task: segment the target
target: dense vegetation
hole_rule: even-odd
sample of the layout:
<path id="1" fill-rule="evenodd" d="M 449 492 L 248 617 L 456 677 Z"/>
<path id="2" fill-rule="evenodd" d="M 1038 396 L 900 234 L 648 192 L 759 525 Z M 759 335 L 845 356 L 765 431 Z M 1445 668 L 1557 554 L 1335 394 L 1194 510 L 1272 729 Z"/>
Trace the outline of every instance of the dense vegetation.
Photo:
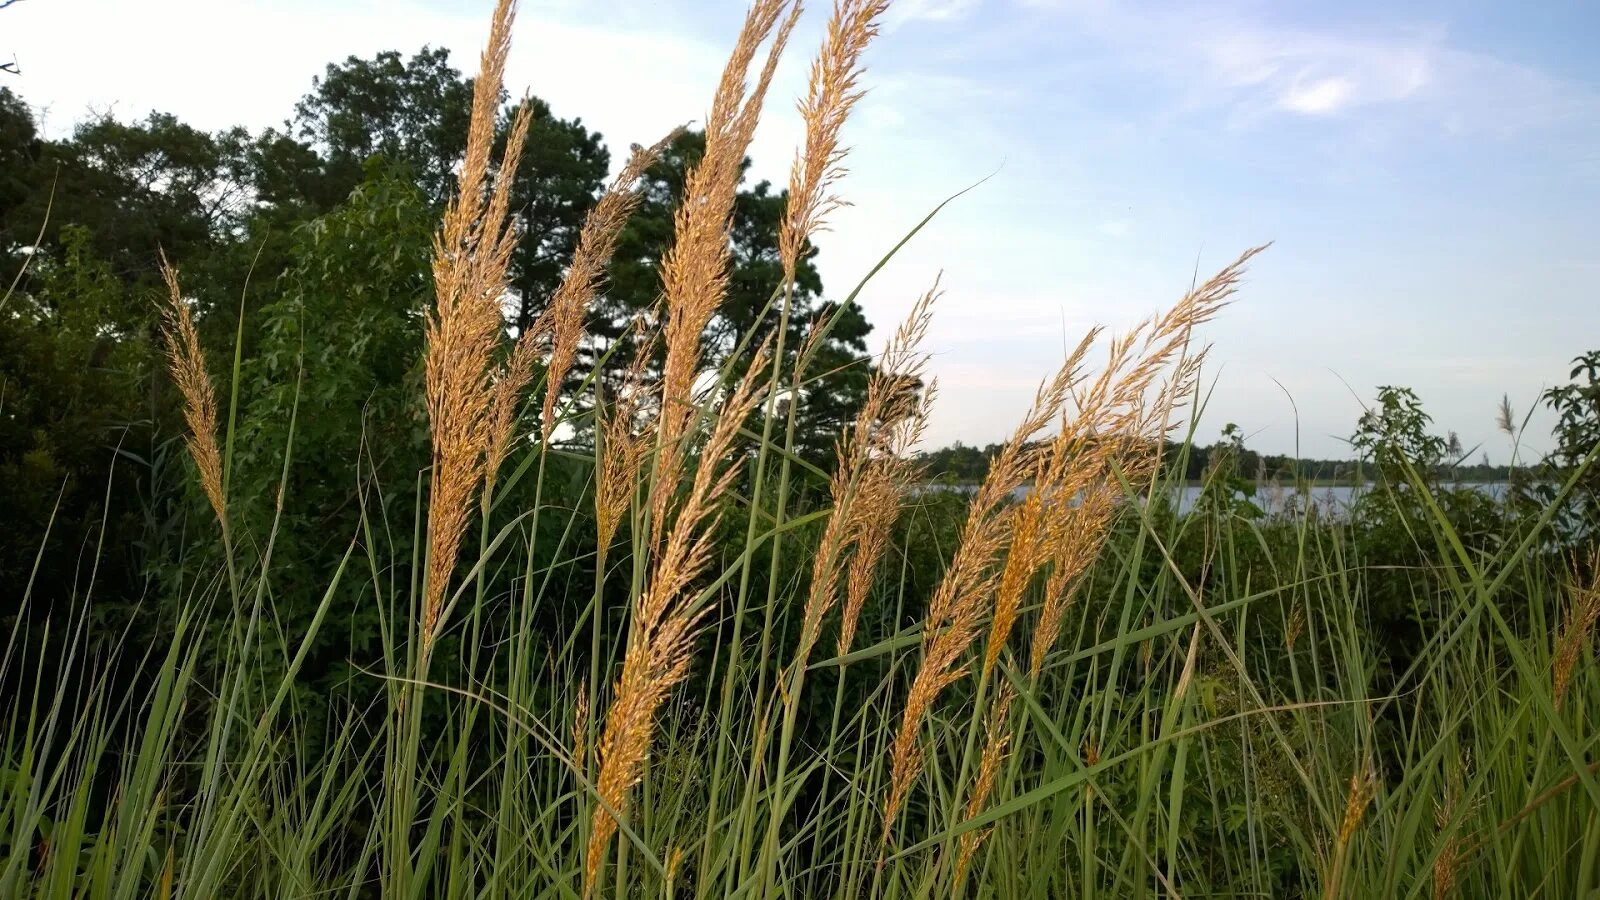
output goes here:
<path id="1" fill-rule="evenodd" d="M 1383 388 L 1350 437 L 1367 490 L 1339 517 L 1308 501 L 1268 512 L 1257 485 L 1352 477 L 1347 468 L 1255 454 L 1232 425 L 1207 447 L 1181 425 L 1199 416 L 1195 332 L 1230 303 L 1255 249 L 1127 336 L 1085 338 L 1005 443 L 912 456 L 934 396 L 920 339 L 937 305 L 934 288 L 870 361 L 856 293 L 825 300 L 809 240 L 837 202 L 843 127 L 884 2 L 839 0 L 800 112 L 807 128 L 788 190 L 742 185 L 746 150 L 795 12 L 785 0 L 756 0 L 700 132 L 675 132 L 614 167 L 600 137 L 534 99 L 507 105 L 501 82 L 512 4 L 500 3 L 479 77 L 466 80 L 434 49 L 331 65 L 281 130 L 205 134 L 166 116 L 85 122 L 66 140 L 42 138 L 22 103 L 0 90 L 0 250 L 18 276 L 0 302 L 0 576 L 8 638 L 0 665 L 7 715 L 0 747 L 0 896 L 985 896 L 1585 896 L 1600 889 L 1600 680 L 1590 638 L 1600 613 L 1600 353 L 1584 357 L 1545 399 L 1557 414 L 1556 451 L 1545 459 L 1476 472 L 1405 388 Z M 1181 483 L 1200 483 L 1200 502 L 1181 511 L 1167 499 Z M 1459 485 L 1475 477 L 1511 481 L 1503 496 Z M 973 491 L 924 490 L 932 477 L 973 483 Z"/>

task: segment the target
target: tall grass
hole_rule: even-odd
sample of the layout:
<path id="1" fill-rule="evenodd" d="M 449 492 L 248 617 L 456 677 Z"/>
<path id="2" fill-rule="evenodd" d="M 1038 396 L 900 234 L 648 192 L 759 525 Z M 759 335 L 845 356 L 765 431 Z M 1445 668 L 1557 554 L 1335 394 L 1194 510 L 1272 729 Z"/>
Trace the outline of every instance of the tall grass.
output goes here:
<path id="1" fill-rule="evenodd" d="M 1386 673 L 1364 609 L 1373 578 L 1352 525 L 1301 512 L 1263 522 L 1215 505 L 1182 517 L 1167 511 L 1159 448 L 1203 403 L 1201 327 L 1229 302 L 1255 249 L 1104 350 L 1093 331 L 1049 378 L 974 497 L 919 490 L 913 451 L 933 400 L 922 344 L 938 289 L 923 298 L 877 360 L 864 409 L 825 470 L 796 455 L 794 406 L 803 399 L 816 341 L 785 351 L 786 324 L 708 371 L 699 341 L 726 292 L 730 218 L 738 171 L 800 7 L 784 0 L 756 0 L 709 107 L 706 154 L 689 174 L 661 298 L 633 360 L 602 360 L 618 377 L 568 384 L 584 316 L 654 148 L 635 155 L 584 227 L 576 262 L 540 322 L 505 346 L 499 313 L 510 243 L 506 187 L 488 158 L 514 6 L 501 0 L 478 78 L 465 164 L 434 248 L 436 307 L 427 324 L 425 404 L 434 441 L 415 559 L 385 558 L 382 521 L 366 516 L 308 621 L 279 620 L 271 557 L 274 533 L 231 533 L 226 482 L 234 409 L 219 444 L 219 411 L 189 307 L 170 268 L 172 373 L 187 405 L 190 456 L 216 519 L 220 555 L 197 555 L 166 645 L 141 649 L 89 630 L 92 594 L 47 643 L 17 625 L 0 662 L 11 695 L 0 760 L 0 897 L 1084 896 L 1579 897 L 1600 889 L 1600 796 L 1592 716 L 1600 707 L 1591 637 L 1600 606 L 1593 565 L 1553 564 L 1534 521 L 1487 550 L 1467 544 L 1430 499 L 1412 537 L 1430 561 L 1411 602 L 1434 630 L 1404 670 Z M 886 2 L 837 0 L 812 72 L 781 242 L 785 273 L 769 302 L 787 319 L 797 256 L 840 200 L 841 135 Z M 339 626 L 333 599 L 348 578 L 383 615 L 383 653 L 359 677 L 382 687 L 374 706 L 330 696 L 327 719 L 308 715 L 295 678 L 317 632 Z M 535 479 L 532 508 L 504 510 L 511 483 Z M 538 439 L 520 410 L 536 394 Z M 498 170 L 515 169 L 516 138 Z"/>

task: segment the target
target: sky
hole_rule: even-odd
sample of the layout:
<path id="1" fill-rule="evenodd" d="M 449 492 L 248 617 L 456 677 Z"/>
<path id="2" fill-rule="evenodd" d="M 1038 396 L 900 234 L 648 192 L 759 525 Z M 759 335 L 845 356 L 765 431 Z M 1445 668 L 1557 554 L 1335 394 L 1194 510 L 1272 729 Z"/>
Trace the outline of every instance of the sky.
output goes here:
<path id="1" fill-rule="evenodd" d="M 1168 304 L 1252 245 L 1274 242 L 1252 265 L 1234 304 L 1199 336 L 1211 345 L 1198 441 L 1209 444 L 1229 421 L 1242 426 L 1254 450 L 1347 458 L 1346 437 L 1380 384 L 1411 386 L 1443 431 L 1501 464 L 1513 445 L 1493 424 L 1503 394 L 1528 422 L 1520 441 L 1523 458 L 1548 450 L 1551 417 L 1535 407 L 1541 390 L 1565 381 L 1571 358 L 1600 346 L 1600 53 L 1600 3 L 1574 2 L 1117 2 L 1113 0 L 898 0 L 868 57 L 867 94 L 844 133 L 852 150 L 840 192 L 850 203 L 817 241 L 827 293 L 843 296 L 911 227 L 947 196 L 982 181 L 948 207 L 861 290 L 879 343 L 938 276 L 944 290 L 926 346 L 941 389 L 927 444 L 1002 440 L 1027 408 L 1035 387 L 1091 325 L 1125 328 Z M 202 128 L 279 125 L 327 62 L 390 49 L 448 46 L 458 68 L 474 69 L 491 0 L 19 0 L 0 12 L 0 58 L 16 57 L 22 76 L 3 76 L 59 135 L 92 111 L 132 118 L 160 109 Z M 602 133 L 619 163 L 626 147 L 702 117 L 745 8 L 739 0 L 523 0 L 506 82 Z M 780 71 L 751 154 L 754 176 L 783 184 L 801 131 L 794 109 L 830 3 L 813 0 Z"/>

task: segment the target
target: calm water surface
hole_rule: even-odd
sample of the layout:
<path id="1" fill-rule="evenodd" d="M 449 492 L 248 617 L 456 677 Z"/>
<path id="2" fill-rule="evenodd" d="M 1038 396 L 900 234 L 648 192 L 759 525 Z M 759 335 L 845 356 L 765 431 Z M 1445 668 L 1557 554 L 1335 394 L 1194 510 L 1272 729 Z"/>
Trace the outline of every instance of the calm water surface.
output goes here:
<path id="1" fill-rule="evenodd" d="M 1336 485 L 1313 487 L 1302 491 L 1271 484 L 1257 486 L 1256 494 L 1249 499 L 1269 515 L 1297 513 L 1309 503 L 1315 505 L 1319 513 L 1336 516 L 1343 516 L 1360 495 L 1375 488 L 1372 484 L 1360 486 Z M 1175 490 L 1179 513 L 1187 513 L 1194 508 L 1203 491 L 1200 485 L 1186 485 Z M 1477 490 L 1497 500 L 1504 498 L 1508 485 L 1502 482 L 1451 485 L 1447 487 Z M 970 492 L 976 489 L 971 485 L 931 485 L 931 489 Z M 1022 486 L 1012 493 L 1015 498 L 1022 499 L 1031 492 L 1032 486 Z"/>

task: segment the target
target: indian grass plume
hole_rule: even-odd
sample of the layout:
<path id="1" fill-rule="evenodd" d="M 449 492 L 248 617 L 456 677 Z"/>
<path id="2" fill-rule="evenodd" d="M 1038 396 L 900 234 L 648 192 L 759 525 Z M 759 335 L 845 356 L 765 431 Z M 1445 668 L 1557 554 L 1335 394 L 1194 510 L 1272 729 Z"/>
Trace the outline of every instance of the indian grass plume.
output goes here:
<path id="1" fill-rule="evenodd" d="M 1284 638 L 1285 647 L 1290 653 L 1294 651 L 1299 638 L 1304 633 L 1305 623 L 1305 612 L 1304 607 L 1297 598 L 1292 604 L 1285 629 Z"/>
<path id="2" fill-rule="evenodd" d="M 843 644 L 853 637 L 856 618 L 877 562 L 882 554 L 904 499 L 913 486 L 916 469 L 906 458 L 907 451 L 919 440 L 926 423 L 930 395 L 920 385 L 928 356 L 918 349 L 931 317 L 932 306 L 939 294 L 937 283 L 921 297 L 884 350 L 879 365 L 871 374 L 863 404 L 852 427 L 840 437 L 836 451 L 837 464 L 829 483 L 832 508 L 816 555 L 802 621 L 796 665 L 804 665 L 818 637 L 823 619 L 838 603 L 841 576 L 857 583 L 840 630 Z"/>
<path id="3" fill-rule="evenodd" d="M 572 755 L 573 765 L 580 772 L 586 771 L 588 751 L 586 741 L 589 724 L 590 708 L 587 685 L 580 685 L 574 706 Z"/>
<path id="4" fill-rule="evenodd" d="M 1052 449 L 1051 464 L 1063 470 L 1051 478 L 1055 508 L 1048 516 L 1051 533 L 1045 540 L 1051 556 L 1043 604 L 1031 641 L 1029 676 L 1036 679 L 1059 636 L 1062 616 L 1075 595 L 1075 583 L 1098 556 L 1123 498 L 1122 482 L 1139 490 L 1153 477 L 1159 465 L 1161 449 L 1172 428 L 1172 413 L 1193 391 L 1206 350 L 1190 351 L 1193 329 L 1215 317 L 1235 293 L 1249 261 L 1268 246 L 1262 245 L 1248 250 L 1206 282 L 1186 293 L 1176 305 L 1111 341 L 1108 362 L 1100 374 L 1076 399 L 1077 415 L 1065 423 Z M 1164 373 L 1167 377 L 1159 387 L 1154 386 Z"/>
<path id="5" fill-rule="evenodd" d="M 883 839 L 886 843 L 923 760 L 917 738 L 921 723 L 943 690 L 967 673 L 962 657 L 978 635 L 987 604 L 995 586 L 994 565 L 1009 536 L 1015 515 L 1006 506 L 1014 491 L 1023 484 L 1030 468 L 1029 442 L 1055 418 L 1065 402 L 1074 369 L 1065 364 L 1055 375 L 1041 384 L 1031 408 L 992 463 L 985 478 L 974 495 L 952 559 L 934 592 L 923 625 L 923 662 L 914 677 L 891 748 L 890 790 L 883 811 Z"/>
<path id="6" fill-rule="evenodd" d="M 985 732 L 984 745 L 972 791 L 964 811 L 965 820 L 971 820 L 983 812 L 993 791 L 1000 766 L 1006 757 L 1012 734 L 1009 725 L 1009 710 L 1015 695 L 1010 683 L 1001 684 L 994 705 L 989 709 Z M 959 839 L 955 881 L 958 891 L 963 886 L 973 856 L 992 828 L 987 827 L 964 832 Z"/>
<path id="7" fill-rule="evenodd" d="M 1470 762 L 1470 758 L 1452 767 L 1449 773 L 1444 799 L 1435 805 L 1435 824 L 1444 836 L 1433 866 L 1433 900 L 1443 900 L 1454 892 L 1460 871 L 1466 860 L 1465 841 L 1454 821 L 1461 810 L 1464 774 Z"/>
<path id="8" fill-rule="evenodd" d="M 510 449 L 518 404 L 531 377 L 543 341 L 548 337 L 550 350 L 546 368 L 546 386 L 541 413 L 541 439 L 547 446 L 555 425 L 554 407 L 582 339 L 584 320 L 615 250 L 617 239 L 638 204 L 637 182 L 682 129 L 678 129 L 651 147 L 635 147 L 626 165 L 585 218 L 571 265 L 541 315 L 518 337 L 508 361 L 495 382 L 489 415 L 485 470 L 486 493 L 492 489 L 495 477 Z"/>
<path id="9" fill-rule="evenodd" d="M 196 467 L 202 488 L 226 537 L 228 522 L 223 486 L 223 463 L 217 437 L 217 402 L 191 309 L 182 297 L 177 272 L 162 253 L 159 266 L 169 295 L 162 326 L 170 375 L 184 400 L 184 415 L 188 431 L 184 441 Z"/>
<path id="10" fill-rule="evenodd" d="M 1347 851 L 1376 794 L 1377 780 L 1369 764 L 1363 762 L 1360 767 L 1349 779 L 1346 802 L 1339 828 L 1336 834 L 1331 856 L 1331 870 L 1327 877 L 1324 896 L 1328 900 L 1345 895 L 1342 889 Z"/>
<path id="11" fill-rule="evenodd" d="M 659 450 L 650 500 L 651 522 L 657 536 L 664 535 L 667 507 L 680 482 L 688 451 L 682 444 L 697 407 L 693 399 L 694 384 L 701 372 L 701 338 L 726 295 L 731 248 L 728 236 L 741 169 L 772 75 L 797 19 L 800 7 L 785 0 L 758 0 L 750 8 L 716 92 L 705 128 L 705 152 L 686 176 L 683 197 L 674 218 L 674 241 L 660 262 L 666 322 L 663 331 L 666 347 L 657 431 Z M 752 88 L 745 85 L 757 50 L 770 39 L 768 54 Z"/>
<path id="12" fill-rule="evenodd" d="M 1366 810 L 1374 797 L 1376 790 L 1376 780 L 1369 768 L 1364 768 L 1351 776 L 1347 793 L 1347 801 L 1337 840 L 1342 847 L 1348 844 L 1364 818 Z"/>
<path id="13" fill-rule="evenodd" d="M 1029 581 L 1045 560 L 1045 546 L 1042 540 L 1044 529 L 1044 484 L 1037 483 L 1018 509 L 1004 566 L 998 583 L 990 630 L 982 664 L 981 679 L 987 680 L 999 659 L 1020 610 L 1022 596 Z"/>
<path id="14" fill-rule="evenodd" d="M 921 441 L 937 392 L 936 378 L 923 382 L 927 355 L 919 350 L 931 318 L 931 306 L 939 295 L 937 281 L 933 289 L 921 298 L 888 344 L 873 381 L 869 381 L 869 396 L 883 399 L 882 407 L 858 418 L 855 442 L 864 445 L 879 439 L 883 455 L 864 477 L 859 497 L 863 514 L 856 528 L 855 547 L 844 576 L 844 595 L 836 652 L 848 653 L 880 562 L 888 548 L 896 520 L 920 473 L 920 468 L 906 459 L 904 455 Z M 891 419 L 899 424 L 894 428 L 882 429 L 880 424 Z"/>
<path id="15" fill-rule="evenodd" d="M 764 348 L 719 410 L 702 448 L 689 490 L 663 540 L 641 593 L 634 603 L 622 671 L 603 725 L 597 756 L 599 769 L 595 789 L 604 803 L 595 807 L 585 856 L 584 893 L 592 896 L 609 841 L 619 826 L 608 807 L 626 815 L 631 789 L 640 781 L 653 737 L 656 712 L 673 689 L 687 676 L 692 659 L 692 644 L 711 605 L 695 605 L 687 590 L 709 563 L 722 499 L 738 474 L 742 459 L 728 460 L 742 424 L 763 394 L 757 382 L 767 357 Z"/>
<path id="16" fill-rule="evenodd" d="M 427 568 L 422 609 L 421 638 L 424 659 L 439 628 L 445 592 L 456 564 L 474 493 L 483 482 L 489 440 L 488 421 L 494 394 L 490 363 L 504 331 L 500 303 L 508 284 L 508 266 L 517 235 L 507 222 L 510 173 L 516 171 L 527 126 L 528 104 L 521 106 L 501 163 L 502 178 L 491 189 L 488 185 L 494 126 L 515 9 L 513 0 L 499 0 L 475 85 L 466 152 L 456 194 L 446 211 L 433 247 L 433 276 L 437 303 L 425 326 L 425 395 L 432 437 L 432 488 L 428 511 Z"/>
<path id="17" fill-rule="evenodd" d="M 907 476 L 911 470 L 907 469 L 905 475 L 882 472 L 869 476 L 858 495 L 862 511 L 855 538 L 854 548 L 844 573 L 844 593 L 836 650 L 841 655 L 847 653 L 853 643 L 859 620 L 874 583 L 878 566 L 889 546 L 894 526 L 900 515 L 911 479 Z"/>
<path id="18" fill-rule="evenodd" d="M 541 416 L 543 437 L 547 442 L 554 425 L 555 405 L 566 376 L 574 362 L 582 336 L 585 317 L 601 283 L 623 228 L 637 207 L 640 197 L 638 182 L 678 136 L 682 129 L 675 129 L 665 137 L 650 147 L 635 147 L 627 163 L 586 218 L 571 265 L 549 304 L 551 340 L 551 353 L 546 375 L 546 387 Z"/>
<path id="19" fill-rule="evenodd" d="M 665 879 L 664 896 L 669 897 L 675 896 L 675 883 L 685 855 L 685 851 L 682 846 L 674 846 L 667 855 L 665 867 Z"/>
<path id="20" fill-rule="evenodd" d="M 806 131 L 804 147 L 798 150 L 791 168 L 788 205 L 779 238 L 779 254 L 786 284 L 793 282 L 801 253 L 807 241 L 826 226 L 827 216 L 845 203 L 831 192 L 832 185 L 846 174 L 842 163 L 848 150 L 840 144 L 840 132 L 851 111 L 864 92 L 856 85 L 862 72 L 861 55 L 878 32 L 879 21 L 889 6 L 888 0 L 835 0 L 823 44 L 811 67 L 807 95 L 798 105 Z"/>
<path id="21" fill-rule="evenodd" d="M 1568 605 L 1552 662 L 1554 706 L 1558 711 L 1562 708 L 1572 682 L 1572 677 L 1581 654 L 1591 646 L 1591 638 L 1596 621 L 1600 619 L 1600 548 L 1597 548 L 1590 563 L 1591 581 L 1586 584 L 1579 582 L 1574 584 L 1571 600 Z"/>
<path id="22" fill-rule="evenodd" d="M 625 371 L 618 391 L 607 407 L 600 401 L 597 387 L 596 414 L 599 420 L 596 427 L 596 450 L 598 471 L 596 475 L 595 504 L 597 531 L 597 548 L 602 555 L 608 550 L 618 528 L 634 497 L 638 470 L 646 452 L 645 435 L 638 433 L 638 418 L 648 398 L 644 378 L 652 341 L 641 341 L 630 364 Z"/>
<path id="23" fill-rule="evenodd" d="M 1246 262 L 1259 248 L 1249 252 L 1166 312 L 1111 340 L 1108 364 L 1086 389 L 1080 392 L 1082 362 L 1100 332 L 1091 328 L 1063 365 L 1064 383 L 1076 402 L 1076 415 L 1063 414 L 1060 430 L 1036 456 L 1032 491 L 1014 510 L 1008 550 L 995 590 L 994 607 L 980 677 L 986 681 L 1005 647 L 1020 610 L 1022 593 L 1036 573 L 1049 568 L 1044 604 L 1032 638 L 1028 676 L 1036 682 L 1046 657 L 1058 639 L 1063 613 L 1075 594 L 1076 582 L 1098 556 L 1123 497 L 1115 482 L 1120 477 L 1136 488 L 1154 474 L 1172 410 L 1190 390 L 1204 352 L 1184 355 L 1193 327 L 1212 318 L 1231 295 Z M 997 765 L 1006 748 L 991 718 L 966 816 L 969 820 L 981 812 L 990 792 L 983 779 L 983 768 Z M 980 838 L 972 831 L 963 835 L 957 865 L 958 886 Z M 1149 387 L 1168 368 L 1176 369 L 1152 401 Z M 1009 684 L 1003 701 L 990 714 L 1002 716 L 1009 712 Z"/>

